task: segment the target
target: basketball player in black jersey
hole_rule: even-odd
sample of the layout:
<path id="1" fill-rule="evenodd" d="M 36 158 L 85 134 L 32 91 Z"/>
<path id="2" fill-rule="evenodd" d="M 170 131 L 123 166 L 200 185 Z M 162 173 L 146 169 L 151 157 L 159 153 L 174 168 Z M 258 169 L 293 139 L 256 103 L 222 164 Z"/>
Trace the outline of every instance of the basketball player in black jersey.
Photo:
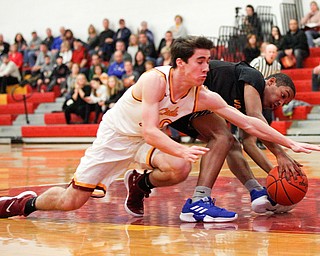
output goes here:
<path id="1" fill-rule="evenodd" d="M 230 130 L 222 119 L 212 112 L 206 111 L 202 111 L 183 117 L 171 124 L 172 127 L 192 137 L 208 142 L 208 146 L 212 149 L 207 154 L 202 157 L 198 182 L 192 198 L 192 204 L 205 196 L 210 196 L 212 188 L 224 161 L 223 155 L 227 152 L 227 162 L 230 169 L 234 174 L 250 192 L 252 204 L 252 208 L 255 212 L 262 213 L 268 211 L 282 212 L 290 210 L 293 208 L 277 205 L 269 199 L 265 188 L 262 187 L 255 178 L 249 166 L 242 153 L 242 149 L 239 141 L 231 135 Z M 295 88 L 291 79 L 286 75 L 281 73 L 272 75 L 265 80 L 260 72 L 244 62 L 234 63 L 212 60 L 209 64 L 209 71 L 204 85 L 211 91 L 217 92 L 229 105 L 233 106 L 243 113 L 260 119 L 265 122 L 266 121 L 262 113 L 262 109 L 275 109 L 291 101 L 295 95 Z M 276 157 L 281 172 L 285 172 L 285 176 L 302 174 L 301 165 L 285 153 L 285 151 L 279 145 L 264 141 L 265 144 Z M 241 131 L 243 140 L 243 148 L 248 154 L 262 169 L 268 173 L 273 166 L 266 156 L 257 146 L 255 142 L 256 138 Z M 181 220 L 188 221 L 183 217 L 188 212 L 181 212 Z"/>

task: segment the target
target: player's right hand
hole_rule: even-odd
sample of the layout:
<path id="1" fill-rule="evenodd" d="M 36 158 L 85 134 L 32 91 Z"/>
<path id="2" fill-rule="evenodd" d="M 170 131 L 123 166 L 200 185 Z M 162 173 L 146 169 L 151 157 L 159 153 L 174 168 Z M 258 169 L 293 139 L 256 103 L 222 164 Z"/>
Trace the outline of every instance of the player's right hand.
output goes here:
<path id="1" fill-rule="evenodd" d="M 183 158 L 188 161 L 193 163 L 199 160 L 200 156 L 204 155 L 206 153 L 210 150 L 209 148 L 198 146 L 190 146 L 192 147 L 187 147 L 187 148 L 184 152 Z"/>

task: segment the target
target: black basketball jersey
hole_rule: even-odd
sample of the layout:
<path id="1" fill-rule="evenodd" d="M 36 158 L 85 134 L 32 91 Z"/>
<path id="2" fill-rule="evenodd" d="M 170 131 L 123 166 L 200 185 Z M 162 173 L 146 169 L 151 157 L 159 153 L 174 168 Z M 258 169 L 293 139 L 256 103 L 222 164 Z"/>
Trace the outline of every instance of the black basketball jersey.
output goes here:
<path id="1" fill-rule="evenodd" d="M 234 63 L 216 60 L 212 60 L 209 64 L 209 72 L 207 73 L 207 77 L 204 84 L 210 90 L 217 93 L 230 105 L 235 107 L 245 114 L 244 89 L 245 83 L 249 84 L 255 88 L 259 94 L 262 102 L 265 85 L 265 81 L 262 74 L 254 68 L 245 62 Z"/>

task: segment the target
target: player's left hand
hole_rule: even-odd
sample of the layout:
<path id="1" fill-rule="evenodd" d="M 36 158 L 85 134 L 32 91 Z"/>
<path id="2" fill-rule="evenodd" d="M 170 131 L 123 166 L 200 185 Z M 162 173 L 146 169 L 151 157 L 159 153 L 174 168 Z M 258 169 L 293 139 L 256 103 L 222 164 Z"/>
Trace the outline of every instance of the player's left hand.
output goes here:
<path id="1" fill-rule="evenodd" d="M 281 177 L 284 172 L 284 174 L 286 179 L 289 181 L 292 176 L 294 177 L 294 180 L 297 180 L 297 176 L 304 176 L 305 174 L 301 168 L 303 165 L 298 162 L 289 156 L 290 155 L 284 154 L 286 155 L 278 155 L 277 157 L 279 176 Z"/>
<path id="2" fill-rule="evenodd" d="M 299 153 L 302 152 L 307 153 L 311 153 L 313 151 L 320 151 L 320 146 L 318 145 L 310 144 L 306 143 L 294 142 L 291 146 L 290 148 L 295 152 Z"/>

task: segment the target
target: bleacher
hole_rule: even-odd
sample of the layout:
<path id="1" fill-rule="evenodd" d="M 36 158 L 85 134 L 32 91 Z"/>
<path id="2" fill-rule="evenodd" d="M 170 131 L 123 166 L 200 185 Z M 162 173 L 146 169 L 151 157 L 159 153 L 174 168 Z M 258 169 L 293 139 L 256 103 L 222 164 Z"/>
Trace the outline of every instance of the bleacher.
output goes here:
<path id="1" fill-rule="evenodd" d="M 62 104 L 64 99 L 58 97 L 60 91 L 48 92 L 43 93 L 35 92 L 28 86 L 21 87 L 18 85 L 9 87 L 7 95 L 0 95 L 0 138 L 18 139 L 24 142 L 81 142 L 81 138 L 85 141 L 91 141 L 94 139 L 98 126 L 97 124 L 81 125 L 83 124 L 71 125 L 66 124 L 64 114 L 61 110 Z M 288 135 L 304 134 L 301 128 L 305 120 L 310 126 L 310 119 L 316 123 L 320 116 L 320 92 L 313 92 L 311 80 L 312 74 L 312 68 L 316 66 L 320 63 L 320 48 L 310 48 L 310 55 L 304 62 L 304 68 L 300 69 L 289 69 L 281 71 L 290 76 L 294 81 L 297 91 L 295 99 L 304 101 L 310 103 L 312 106 L 301 106 L 294 109 L 292 115 L 286 117 L 282 112 L 282 108 L 275 110 L 275 121 L 272 122 L 271 126 L 283 134 Z M 239 18 L 239 23 L 234 26 L 221 26 L 217 37 L 208 37 L 213 41 L 216 46 L 212 53 L 212 57 L 216 59 L 222 59 L 226 61 L 238 61 L 243 60 L 243 49 L 245 34 L 242 28 L 241 19 Z M 270 35 L 272 25 L 277 25 L 277 19 L 271 12 L 271 6 L 258 6 L 256 10 L 262 22 L 262 29 L 263 37 L 266 41 Z M 72 114 L 71 117 L 73 123 L 80 123 L 83 121 L 79 116 Z M 285 4 L 281 4 L 283 11 L 287 8 Z M 92 122 L 94 113 L 91 113 L 90 120 Z M 294 7 L 290 4 L 289 9 Z"/>

